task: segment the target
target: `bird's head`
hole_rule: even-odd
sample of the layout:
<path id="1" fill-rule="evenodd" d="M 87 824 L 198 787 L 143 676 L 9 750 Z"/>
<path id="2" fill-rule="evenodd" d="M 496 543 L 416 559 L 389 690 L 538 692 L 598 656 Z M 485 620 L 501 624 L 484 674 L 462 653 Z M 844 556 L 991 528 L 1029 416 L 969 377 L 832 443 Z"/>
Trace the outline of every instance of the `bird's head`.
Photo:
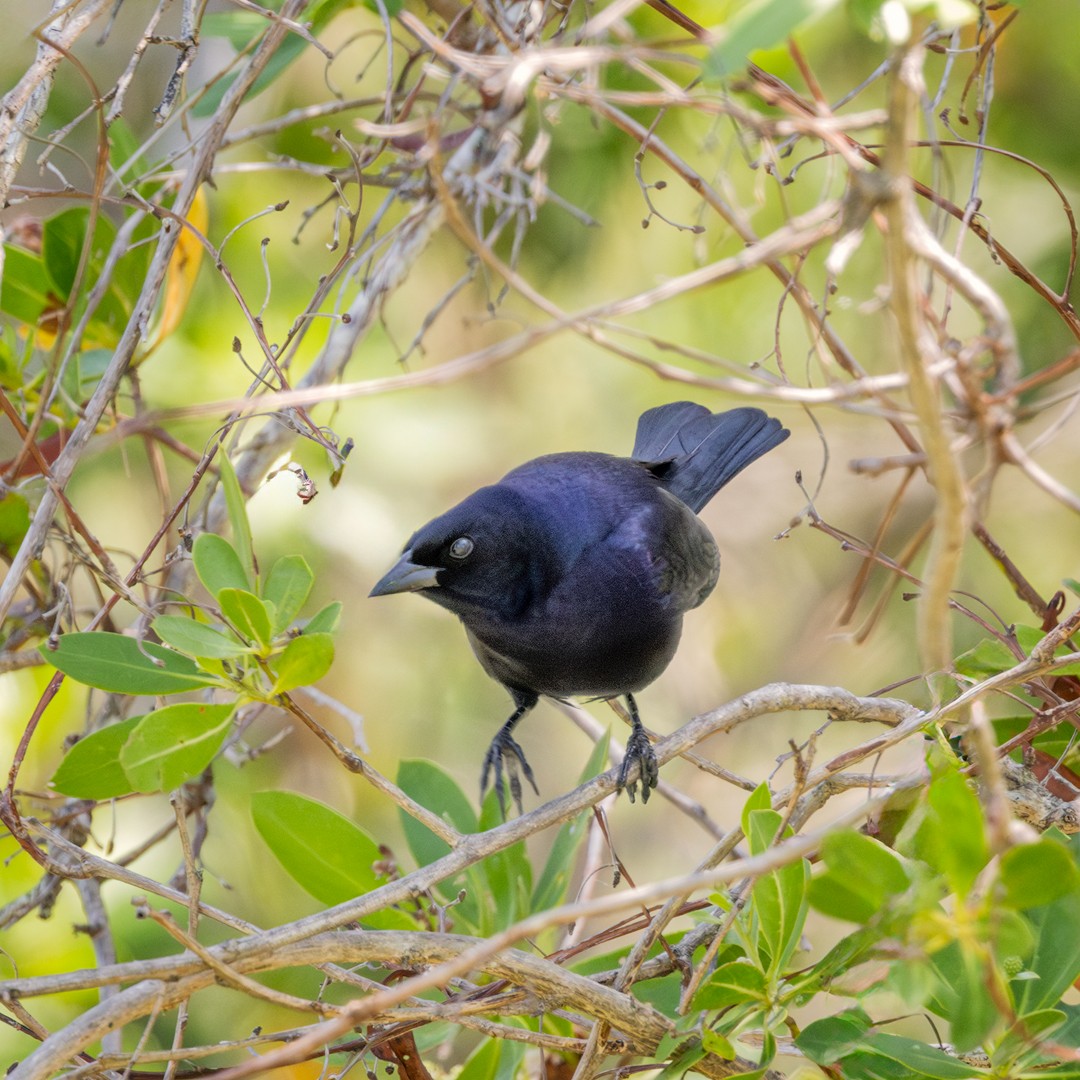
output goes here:
<path id="1" fill-rule="evenodd" d="M 408 541 L 400 558 L 371 590 L 371 597 L 416 590 L 467 620 L 470 614 L 510 618 L 520 613 L 543 588 L 551 573 L 540 526 L 525 499 L 508 487 L 496 485 L 478 490 L 449 511 L 420 528 Z"/>

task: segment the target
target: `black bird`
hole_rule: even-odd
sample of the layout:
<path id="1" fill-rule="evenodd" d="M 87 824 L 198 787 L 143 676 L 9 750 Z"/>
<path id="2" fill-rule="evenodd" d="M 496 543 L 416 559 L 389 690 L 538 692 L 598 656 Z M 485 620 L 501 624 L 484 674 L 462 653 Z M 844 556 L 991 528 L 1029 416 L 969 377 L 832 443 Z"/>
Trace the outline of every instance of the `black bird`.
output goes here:
<path id="1" fill-rule="evenodd" d="M 658 782 L 657 759 L 638 715 L 633 694 L 660 676 L 676 652 L 684 613 L 702 603 L 717 583 L 720 561 L 716 544 L 696 513 L 742 469 L 786 439 L 790 433 L 760 409 L 745 407 L 715 414 L 690 401 L 650 409 L 640 417 L 630 459 L 594 452 L 569 452 L 542 456 L 515 469 L 494 485 L 483 487 L 412 535 L 398 561 L 373 588 L 371 597 L 415 590 L 458 615 L 484 671 L 507 688 L 516 707 L 490 744 L 482 766 L 481 797 L 493 769 L 496 792 L 505 815 L 503 769 L 505 764 L 516 806 L 522 811 L 518 763 L 535 791 L 535 779 L 512 730 L 543 694 L 552 697 L 626 698 L 632 726 L 618 780 L 633 802 L 637 783 L 629 777 L 637 763 L 644 802 Z"/>

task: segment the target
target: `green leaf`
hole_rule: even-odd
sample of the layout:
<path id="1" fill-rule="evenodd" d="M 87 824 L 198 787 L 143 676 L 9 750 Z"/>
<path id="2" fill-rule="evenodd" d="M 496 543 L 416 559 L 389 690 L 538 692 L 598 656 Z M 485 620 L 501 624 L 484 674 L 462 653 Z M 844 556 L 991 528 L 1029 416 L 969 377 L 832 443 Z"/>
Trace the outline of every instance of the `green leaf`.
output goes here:
<path id="1" fill-rule="evenodd" d="M 743 815 L 743 824 L 746 837 L 750 847 L 751 855 L 760 855 L 765 853 L 775 842 L 783 820 L 779 812 L 771 809 L 757 809 L 749 811 L 744 806 Z"/>
<path id="2" fill-rule="evenodd" d="M 978 1048 L 985 1042 L 1000 1021 L 1000 1013 L 987 991 L 987 966 L 984 953 L 962 946 L 960 951 L 963 967 L 963 976 L 953 986 L 957 992 L 955 1006 L 950 1021 L 951 1040 L 957 1052 L 961 1053 Z"/>
<path id="3" fill-rule="evenodd" d="M 695 996 L 693 1005 L 695 1009 L 712 1010 L 750 1002 L 764 1003 L 767 999 L 766 977 L 758 967 L 747 961 L 735 961 L 719 966 L 700 987 Z"/>
<path id="4" fill-rule="evenodd" d="M 777 1052 L 776 1038 L 770 1028 L 764 1028 L 762 1035 L 762 1042 L 759 1063 L 761 1068 L 742 1074 L 749 1080 L 763 1077 L 767 1067 L 775 1057 Z"/>
<path id="5" fill-rule="evenodd" d="M 0 281 L 0 310 L 30 327 L 36 327 L 44 311 L 60 298 L 51 295 L 51 282 L 41 258 L 16 245 L 6 244 L 4 248 L 5 259 L 4 272 Z"/>
<path id="6" fill-rule="evenodd" d="M 65 390 L 73 400 L 84 401 L 92 394 L 112 359 L 113 353 L 112 349 L 98 348 L 85 350 L 72 357 L 64 372 L 63 385 Z"/>
<path id="7" fill-rule="evenodd" d="M 221 590 L 228 588 L 251 590 L 254 582 L 246 572 L 239 556 L 231 544 L 224 538 L 211 533 L 202 533 L 195 539 L 192 556 L 197 576 L 210 594 L 217 598 Z"/>
<path id="8" fill-rule="evenodd" d="M 258 569 L 254 554 L 252 537 L 246 509 L 246 500 L 231 462 L 223 452 L 219 457 L 219 473 L 229 518 L 233 533 L 233 544 L 248 583 L 245 587 L 252 590 L 257 577 Z"/>
<path id="9" fill-rule="evenodd" d="M 1069 893 L 1080 891 L 1080 873 L 1067 848 L 1055 840 L 1045 837 L 1034 843 L 1014 846 L 1003 854 L 1000 865 L 1001 881 L 1005 889 L 1004 902 L 1010 907 L 1021 910 L 1048 904 Z"/>
<path id="10" fill-rule="evenodd" d="M 749 840 L 751 829 L 751 814 L 756 811 L 766 811 L 771 810 L 771 793 L 766 783 L 762 782 L 750 795 L 743 806 L 741 814 L 741 826 L 744 834 Z"/>
<path id="11" fill-rule="evenodd" d="M 530 897 L 532 885 L 532 870 L 523 840 L 490 855 L 478 865 L 484 889 L 481 928 L 484 936 L 489 936 L 493 932 L 507 928 L 530 913 Z M 495 801 L 494 808 L 501 822 L 501 815 Z"/>
<path id="12" fill-rule="evenodd" d="M 218 602 L 224 617 L 241 637 L 265 649 L 270 646 L 272 639 L 273 612 L 264 601 L 260 600 L 255 594 L 244 589 L 224 588 L 218 591 Z"/>
<path id="13" fill-rule="evenodd" d="M 527 855 L 524 840 L 491 854 L 480 863 L 478 867 L 485 887 L 484 921 L 483 930 L 485 936 L 498 929 L 504 929 L 529 913 L 532 887 L 532 867 Z M 500 825 L 504 819 L 494 791 L 489 791 L 483 802 L 478 828 L 483 832 Z"/>
<path id="14" fill-rule="evenodd" d="M 211 35 L 226 37 L 237 51 L 252 51 L 268 26 L 267 19 L 253 13 L 232 11 L 208 15 L 202 19 L 201 32 L 204 38 Z M 249 90 L 246 100 L 250 100 L 275 82 L 280 75 L 301 55 L 307 46 L 305 40 L 292 33 L 282 41 L 277 50 Z M 353 0 L 323 0 L 311 6 L 305 14 L 305 21 L 312 35 L 317 36 L 322 28 L 339 12 L 354 6 Z M 223 97 L 237 77 L 233 72 L 216 82 L 194 107 L 194 116 L 202 118 L 209 117 L 216 111 Z M 400 11 L 404 0 L 383 0 L 388 15 L 392 18 Z M 377 14 L 381 14 L 379 6 L 374 0 L 363 0 L 363 6 Z"/>
<path id="15" fill-rule="evenodd" d="M 463 833 L 476 833 L 479 827 L 476 816 L 468 799 L 454 779 L 439 766 L 424 759 L 404 759 L 399 765 L 396 782 L 406 794 Z M 435 888 L 445 900 L 455 899 L 463 880 L 469 883 L 468 895 L 453 909 L 462 921 L 477 930 L 481 924 L 482 903 L 490 898 L 485 895 L 485 883 L 481 868 L 474 867 L 463 877 L 459 875 L 439 883 Z M 399 809 L 399 819 L 410 851 L 418 867 L 429 866 L 450 852 L 449 845 L 414 818 Z"/>
<path id="16" fill-rule="evenodd" d="M 977 1047 L 988 1035 L 1001 1017 L 987 986 L 988 967 L 984 950 L 954 941 L 930 956 L 930 962 L 938 981 L 932 996 L 927 1000 L 927 1007 L 949 1022 L 951 1039 L 959 1051 Z"/>
<path id="17" fill-rule="evenodd" d="M 76 275 L 86 248 L 84 281 L 95 282 L 101 277 L 106 255 L 116 240 L 116 227 L 108 217 L 99 214 L 95 220 L 93 237 L 87 237 L 91 213 L 85 208 L 73 207 L 45 220 L 42 227 L 41 269 L 45 276 L 45 284 L 36 275 L 16 287 L 43 291 L 46 309 L 73 299 L 77 315 L 85 306 L 85 298 L 73 293 Z M 133 305 L 133 296 L 123 290 L 124 271 L 131 262 L 145 263 L 147 257 L 137 245 L 125 253 L 116 266 L 87 326 L 84 342 L 108 348 L 114 345 Z M 69 365 L 63 384 L 71 393 L 71 385 L 78 375 Z M 5 268 L 5 283 L 13 268 Z M 138 278 L 138 287 L 142 286 L 145 274 Z M 28 297 L 31 306 L 37 302 Z"/>
<path id="18" fill-rule="evenodd" d="M 367 894 L 386 882 L 386 878 L 374 869 L 384 858 L 377 843 L 353 822 L 325 803 L 288 791 L 264 791 L 255 793 L 251 799 L 252 816 L 258 832 L 287 873 L 310 894 L 325 905 L 333 906 Z M 364 918 L 365 924 L 382 928 L 415 928 L 415 923 L 402 912 L 389 909 Z"/>
<path id="19" fill-rule="evenodd" d="M 8 390 L 23 390 L 25 381 L 24 366 L 26 346 L 21 344 L 17 352 L 11 339 L 11 327 L 0 327 L 0 388 Z"/>
<path id="20" fill-rule="evenodd" d="M 472 1053 L 456 1076 L 454 1080 L 496 1080 L 500 1058 L 500 1040 L 492 1038 L 483 1040 L 478 1048 Z"/>
<path id="21" fill-rule="evenodd" d="M 78 267 L 87 238 L 89 211 L 84 208 L 74 207 L 46 219 L 42 227 L 42 259 L 56 295 L 64 300 L 68 297 L 74 284 Z"/>
<path id="22" fill-rule="evenodd" d="M 1067 1018 L 1066 1013 L 1060 1009 L 1046 1009 L 1019 1017 L 1000 1039 L 992 1054 L 992 1061 L 1001 1074 L 1008 1074 L 1009 1070 L 1001 1069 L 1001 1065 L 1011 1063 L 1022 1055 L 1031 1057 L 1033 1065 L 1037 1059 L 1037 1055 L 1031 1053 L 1033 1046 L 1037 1041 L 1046 1039 L 1054 1030 L 1060 1028 Z"/>
<path id="23" fill-rule="evenodd" d="M 128 185 L 135 177 L 151 172 L 149 164 L 140 152 L 143 141 L 136 137 L 131 127 L 123 116 L 116 116 L 109 124 L 107 135 L 109 147 L 109 157 L 110 165 L 120 178 Z M 143 184 L 139 189 L 144 195 L 148 195 L 150 185 Z"/>
<path id="24" fill-rule="evenodd" d="M 843 1064 L 844 1078 L 896 1078 L 900 1080 L 968 1080 L 989 1074 L 988 1070 L 976 1068 L 925 1042 L 889 1033 L 873 1032 L 867 1040 L 868 1047 L 857 1061 L 845 1060 Z"/>
<path id="25" fill-rule="evenodd" d="M 758 921 L 762 959 L 767 959 L 770 974 L 776 976 L 780 974 L 798 946 L 806 918 L 809 875 L 809 865 L 804 858 L 762 876 L 754 882 L 751 897 Z M 781 814 L 771 810 L 744 811 L 744 819 L 750 828 L 747 837 L 752 854 L 762 854 L 775 842 L 782 822 Z"/>
<path id="26" fill-rule="evenodd" d="M 933 968 L 917 955 L 910 958 L 891 963 L 882 984 L 882 989 L 894 992 L 912 1011 L 922 1010 L 933 997 L 938 988 L 938 980 Z"/>
<path id="27" fill-rule="evenodd" d="M 0 552 L 14 554 L 25 536 L 30 524 L 29 505 L 25 497 L 15 491 L 8 490 L 0 492 Z"/>
<path id="28" fill-rule="evenodd" d="M 853 1008 L 832 1016 L 812 1022 L 803 1028 L 795 1040 L 797 1046 L 812 1061 L 822 1066 L 834 1065 L 860 1046 L 872 1025 L 872 1020 L 862 1009 Z"/>
<path id="29" fill-rule="evenodd" d="M 793 32 L 805 23 L 835 6 L 838 0 L 752 0 L 743 6 L 724 24 L 722 41 L 707 55 L 705 62 L 705 74 L 713 79 L 726 78 L 741 71 L 753 53 L 782 44 Z"/>
<path id="30" fill-rule="evenodd" d="M 769 974 L 776 977 L 786 972 L 789 961 L 799 947 L 808 909 L 809 864 L 803 858 L 755 881 L 752 894 L 754 906 L 760 920 L 761 941 L 769 954 Z"/>
<path id="31" fill-rule="evenodd" d="M 961 674 L 976 678 L 981 678 L 1008 670 L 1020 662 L 1008 646 L 996 638 L 990 638 L 982 641 L 972 649 L 958 657 L 955 664 L 956 670 Z M 1024 656 L 1030 656 L 1032 651 L 1047 636 L 1041 628 L 1018 624 L 1011 629 Z M 1057 669 L 1057 674 L 1080 674 L 1080 664 L 1069 664 Z M 1058 656 L 1069 653 L 1068 647 L 1063 645 L 1057 650 Z"/>
<path id="32" fill-rule="evenodd" d="M 144 792 L 169 791 L 200 774 L 214 758 L 229 732 L 235 707 L 231 704 L 215 705 L 185 703 L 164 707 L 142 717 L 120 751 L 120 761 L 133 789 Z"/>
<path id="33" fill-rule="evenodd" d="M 1062 1004 L 1059 1008 L 1029 1015 L 1036 1030 L 1040 1030 L 1041 1018 L 1051 1012 L 1062 1014 L 1064 1023 L 1053 1030 L 1053 1041 L 1061 1045 L 1080 1049 L 1080 1005 Z M 1038 1063 L 1042 1068 L 1037 1075 L 1040 1079 L 1044 1076 L 1058 1077 L 1069 1074 L 1063 1065 L 1060 1070 L 1048 1068 L 1058 1058 L 1049 1056 L 1052 1051 L 1048 1046 L 1041 1054 L 1038 1047 L 1032 1047 L 1029 1039 L 1027 1048 L 1019 1060 L 1020 1064 Z M 1071 1064 L 1072 1080 L 1080 1078 L 1080 1061 L 1075 1061 Z M 1022 1029 L 1028 1016 L 1017 1018 L 1016 1027 Z"/>
<path id="34" fill-rule="evenodd" d="M 951 890 L 961 896 L 966 896 L 989 858 L 982 813 L 977 796 L 957 770 L 951 767 L 932 778 L 927 795 L 928 812 L 916 832 L 916 848 L 924 859 L 945 876 Z"/>
<path id="35" fill-rule="evenodd" d="M 1027 971 L 1036 977 L 1013 980 L 1016 1014 L 1021 1015 L 1058 1006 L 1062 995 L 1080 976 L 1080 891 L 1074 890 L 1045 905 L 1028 910 L 1024 915 L 1034 934 L 1034 948 L 1027 960 Z"/>
<path id="36" fill-rule="evenodd" d="M 98 730 L 82 738 L 70 747 L 50 781 L 51 786 L 61 793 L 74 798 L 104 800 L 129 794 L 134 790 L 124 771 L 119 759 L 121 748 L 142 718 L 134 717 Z"/>
<path id="37" fill-rule="evenodd" d="M 565 902 L 573 874 L 574 863 L 589 822 L 593 819 L 590 811 L 584 811 L 560 827 L 534 891 L 531 905 L 532 911 L 544 911 Z M 610 728 L 594 746 L 578 780 L 579 785 L 598 774 L 607 760 L 610 738 Z"/>
<path id="38" fill-rule="evenodd" d="M 833 979 L 846 972 L 867 957 L 881 939 L 882 935 L 879 930 L 860 929 L 844 937 L 815 964 L 798 983 L 800 991 L 805 983 L 807 991 L 815 992 L 819 989 L 828 989 Z"/>
<path id="39" fill-rule="evenodd" d="M 982 678 L 988 675 L 996 674 L 1014 667 L 1019 661 L 1010 649 L 996 638 L 981 640 L 975 647 L 960 655 L 955 662 L 955 669 L 960 674 L 975 678 Z"/>
<path id="40" fill-rule="evenodd" d="M 706 1056 L 707 1052 L 697 1039 L 688 1039 L 675 1051 L 666 1067 L 656 1076 L 656 1080 L 681 1080 L 700 1061 Z"/>
<path id="41" fill-rule="evenodd" d="M 75 291 L 77 274 L 81 263 L 85 260 L 83 281 L 93 283 L 102 277 L 106 258 L 116 241 L 117 229 L 108 216 L 98 214 L 94 219 L 93 236 L 89 235 L 91 216 L 88 209 L 73 207 L 45 220 L 42 234 L 42 260 L 51 284 L 50 291 L 55 298 L 76 300 L 76 314 L 85 309 L 85 299 Z M 145 245 L 129 244 L 109 276 L 107 285 L 88 323 L 84 341 L 111 350 L 134 306 L 134 300 L 145 279 L 145 269 L 149 256 Z M 82 377 L 89 382 L 91 369 L 84 366 Z M 64 384 L 70 388 L 70 374 L 65 377 Z"/>
<path id="42" fill-rule="evenodd" d="M 322 609 L 303 625 L 303 633 L 318 633 L 323 632 L 332 633 L 337 630 L 343 605 L 338 601 L 334 601 Z"/>
<path id="43" fill-rule="evenodd" d="M 246 652 L 245 646 L 233 637 L 188 616 L 162 615 L 153 620 L 152 629 L 169 646 L 192 657 L 206 657 L 220 659 L 232 659 Z"/>
<path id="44" fill-rule="evenodd" d="M 275 637 L 288 629 L 309 597 L 314 581 L 314 575 L 305 559 L 297 554 L 279 558 L 271 569 L 261 592 L 262 598 L 273 604 L 276 615 L 273 631 Z"/>
<path id="45" fill-rule="evenodd" d="M 470 802 L 454 779 L 437 764 L 423 759 L 403 759 L 399 766 L 396 782 L 406 794 L 463 833 L 474 833 L 478 831 L 478 822 Z M 418 867 L 429 865 L 450 852 L 450 846 L 404 811 L 399 809 L 399 816 L 409 848 Z"/>
<path id="46" fill-rule="evenodd" d="M 238 52 L 243 51 L 267 29 L 266 19 L 253 12 L 232 11 L 207 14 L 201 22 L 202 37 L 222 37 Z"/>
<path id="47" fill-rule="evenodd" d="M 267 30 L 268 24 L 266 18 L 247 12 L 225 12 L 206 16 L 202 21 L 201 31 L 204 38 L 211 35 L 227 37 L 237 51 L 253 50 L 258 40 Z M 306 44 L 298 35 L 289 34 L 281 43 L 249 90 L 245 100 L 250 100 L 271 85 L 304 51 Z M 231 71 L 210 86 L 194 105 L 194 115 L 199 118 L 207 118 L 215 112 L 238 75 Z"/>
<path id="48" fill-rule="evenodd" d="M 1032 954 L 1035 943 L 1030 924 L 1019 912 L 1003 906 L 996 906 L 986 917 L 986 936 L 1000 962 L 1004 963 L 1008 959 L 1026 961 Z"/>
<path id="49" fill-rule="evenodd" d="M 870 922 L 893 896 L 905 892 L 911 882 L 899 856 L 879 842 L 854 830 L 845 830 L 828 835 L 822 843 L 821 856 L 827 870 L 814 878 L 809 888 L 809 901 L 818 910 L 833 917 L 861 924 Z"/>
<path id="50" fill-rule="evenodd" d="M 189 658 L 155 644 L 118 634 L 101 631 L 67 633 L 61 636 L 54 650 L 43 644 L 39 650 L 46 661 L 65 674 L 87 685 L 110 692 L 138 695 L 143 694 L 162 695 L 193 690 L 213 684 L 213 680 L 203 675 Z"/>
<path id="51" fill-rule="evenodd" d="M 288 643 L 280 655 L 273 660 L 272 667 L 275 678 L 273 694 L 282 694 L 298 687 L 315 683 L 327 673 L 334 661 L 334 641 L 331 635 L 326 633 L 302 634 Z"/>
<path id="52" fill-rule="evenodd" d="M 702 1047 L 709 1053 L 730 1061 L 735 1059 L 737 1054 L 733 1045 L 724 1035 L 717 1031 L 706 1028 L 701 1032 Z"/>

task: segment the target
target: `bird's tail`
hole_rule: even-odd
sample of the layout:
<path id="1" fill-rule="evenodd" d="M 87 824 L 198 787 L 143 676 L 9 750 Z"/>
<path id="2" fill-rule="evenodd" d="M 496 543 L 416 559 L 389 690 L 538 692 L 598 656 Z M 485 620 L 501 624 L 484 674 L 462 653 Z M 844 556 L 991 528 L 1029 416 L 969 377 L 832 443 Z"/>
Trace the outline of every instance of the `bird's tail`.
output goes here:
<path id="1" fill-rule="evenodd" d="M 744 468 L 786 439 L 790 432 L 759 408 L 743 407 L 714 414 L 700 404 L 682 401 L 647 410 L 639 419 L 632 458 L 646 465 L 668 490 L 698 513 L 716 493 Z"/>

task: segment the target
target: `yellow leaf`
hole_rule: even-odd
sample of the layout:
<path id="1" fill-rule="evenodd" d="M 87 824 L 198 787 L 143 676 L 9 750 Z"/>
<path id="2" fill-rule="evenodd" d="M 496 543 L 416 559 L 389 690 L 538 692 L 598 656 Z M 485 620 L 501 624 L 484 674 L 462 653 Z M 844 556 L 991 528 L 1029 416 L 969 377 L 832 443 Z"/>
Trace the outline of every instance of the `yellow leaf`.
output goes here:
<path id="1" fill-rule="evenodd" d="M 203 244 L 198 234 L 205 235 L 208 224 L 208 206 L 204 187 L 200 187 L 194 197 L 186 220 L 189 226 L 182 229 L 168 266 L 159 322 L 137 362 L 142 362 L 176 329 L 182 318 L 193 290 L 203 256 Z"/>

